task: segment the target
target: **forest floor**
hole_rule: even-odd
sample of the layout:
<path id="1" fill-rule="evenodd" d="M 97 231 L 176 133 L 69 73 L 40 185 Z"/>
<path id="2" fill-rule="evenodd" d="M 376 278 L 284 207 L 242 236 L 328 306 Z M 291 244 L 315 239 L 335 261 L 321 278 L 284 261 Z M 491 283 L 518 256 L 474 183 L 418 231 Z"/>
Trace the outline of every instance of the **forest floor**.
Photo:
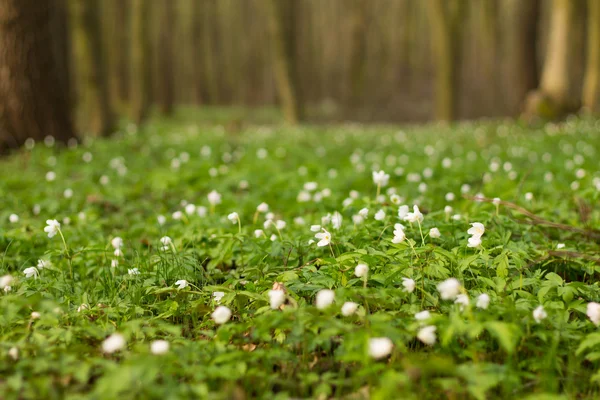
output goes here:
<path id="1" fill-rule="evenodd" d="M 76 148 L 60 148 L 48 140 L 0 160 L 0 397 L 49 399 L 182 398 L 239 399 L 333 398 L 356 399 L 493 399 L 508 398 L 537 399 L 598 398 L 600 347 L 600 289 L 597 281 L 600 273 L 600 140 L 598 120 L 577 120 L 531 128 L 512 123 L 469 123 L 448 127 L 433 125 L 406 128 L 347 125 L 288 128 L 265 125 L 259 114 L 252 123 L 244 123 L 246 113 L 241 111 L 240 123 L 224 114 L 208 125 L 191 120 L 155 121 L 141 130 L 129 125 L 111 139 L 88 140 Z"/>

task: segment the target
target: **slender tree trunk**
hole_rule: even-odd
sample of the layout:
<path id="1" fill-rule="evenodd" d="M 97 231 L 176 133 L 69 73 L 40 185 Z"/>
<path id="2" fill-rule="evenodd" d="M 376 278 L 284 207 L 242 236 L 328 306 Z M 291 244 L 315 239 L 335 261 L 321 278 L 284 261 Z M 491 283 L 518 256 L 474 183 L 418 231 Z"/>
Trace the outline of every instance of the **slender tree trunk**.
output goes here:
<path id="1" fill-rule="evenodd" d="M 67 0 L 55 0 L 52 10 L 53 14 L 52 24 L 53 46 L 60 75 L 61 83 L 60 84 L 69 95 L 70 107 L 74 107 L 73 101 L 75 94 L 73 86 L 71 81 L 72 77 L 71 58 L 71 43 L 69 14 L 67 4 Z"/>
<path id="2" fill-rule="evenodd" d="M 498 11 L 499 3 L 487 0 L 478 0 L 477 5 L 479 8 L 481 24 L 479 26 L 482 31 L 480 41 L 483 52 L 482 58 L 482 73 L 485 83 L 485 92 L 481 93 L 485 103 L 485 115 L 490 116 L 497 115 L 500 110 L 498 110 L 502 102 L 500 97 L 501 93 L 499 84 L 500 82 L 500 75 L 498 66 L 500 61 L 498 47 L 499 42 L 498 27 Z"/>
<path id="3" fill-rule="evenodd" d="M 578 2 L 574 0 L 553 0 L 549 30 L 549 36 L 540 84 L 537 90 L 529 94 L 527 100 L 525 114 L 532 117 L 536 116 L 550 119 L 559 118 L 577 109 L 578 100 L 573 99 L 574 85 L 571 71 L 574 54 L 573 42 L 574 38 L 573 30 L 576 22 Z"/>
<path id="4" fill-rule="evenodd" d="M 159 83 L 159 102 L 161 112 L 166 115 L 172 115 L 174 106 L 174 61 L 175 57 L 174 44 L 175 10 L 175 4 L 173 0 L 162 0 L 161 5 L 159 46 L 160 50 L 159 59 L 160 78 Z"/>
<path id="5" fill-rule="evenodd" d="M 0 5 L 0 151 L 19 146 L 29 138 L 40 140 L 49 135 L 60 141 L 66 141 L 74 137 L 73 129 L 70 117 L 70 106 L 68 88 L 63 87 L 64 83 L 54 48 L 56 38 L 52 25 L 52 8 L 54 4 L 51 0 L 1 0 Z"/>
<path id="6" fill-rule="evenodd" d="M 138 125 L 143 123 L 148 116 L 151 104 L 152 78 L 151 59 L 150 17 L 150 3 L 146 0 L 131 0 L 131 21 L 130 78 L 131 85 L 129 92 L 132 118 Z"/>
<path id="7" fill-rule="evenodd" d="M 203 62 L 204 48 L 204 37 L 203 8 L 204 2 L 192 0 L 191 5 L 192 23 L 191 30 L 192 56 L 194 87 L 194 98 L 196 104 L 201 104 L 206 101 L 207 96 L 205 87 Z"/>
<path id="8" fill-rule="evenodd" d="M 588 24 L 587 47 L 587 59 L 584 79 L 582 104 L 585 109 L 590 112 L 596 114 L 600 113 L 600 1 L 594 0 L 588 0 Z"/>
<path id="9" fill-rule="evenodd" d="M 294 0 L 267 0 L 266 3 L 269 14 L 269 22 L 274 59 L 274 71 L 279 97 L 282 107 L 285 120 L 291 124 L 297 124 L 302 118 L 302 109 L 299 98 L 299 91 L 296 72 L 294 66 L 294 60 L 295 50 L 293 34 L 293 20 L 292 9 Z"/>
<path id="10" fill-rule="evenodd" d="M 437 120 L 451 121 L 457 119 L 460 95 L 459 90 L 459 78 L 462 54 L 461 42 L 462 38 L 462 25 L 464 17 L 466 1 L 460 0 L 427 0 L 430 20 L 433 36 L 433 50 L 435 66 L 435 78 L 434 89 L 435 95 L 434 115 Z"/>
<path id="11" fill-rule="evenodd" d="M 113 0 L 113 6 L 115 22 L 114 24 L 116 43 L 114 43 L 114 68 L 115 90 L 119 102 L 123 105 L 127 104 L 129 97 L 130 82 L 129 81 L 130 67 L 129 63 L 130 41 L 131 5 L 129 0 Z"/>
<path id="12" fill-rule="evenodd" d="M 108 136 L 114 131 L 116 123 L 115 116 L 110 100 L 110 96 L 106 58 L 103 46 L 100 7 L 99 0 L 77 0 L 73 3 L 75 21 L 74 32 L 76 36 L 76 48 L 77 56 L 76 60 L 81 78 L 81 83 L 79 93 L 81 101 L 81 107 L 84 109 L 81 120 L 86 129 L 103 136 Z"/>
<path id="13" fill-rule="evenodd" d="M 507 109 L 510 114 L 516 115 L 522 110 L 525 99 L 528 93 L 537 87 L 539 79 L 537 53 L 539 17 L 540 11 L 540 0 L 506 0 L 503 11 L 508 26 L 504 29 L 505 46 L 503 50 L 504 70 L 507 81 L 503 91 Z"/>
<path id="14" fill-rule="evenodd" d="M 364 94 L 364 85 L 366 77 L 366 69 L 367 13 L 367 8 L 368 4 L 367 0 L 350 0 L 351 12 L 350 54 L 348 80 L 348 85 L 350 89 L 349 98 L 349 105 L 354 106 L 359 105 Z"/>

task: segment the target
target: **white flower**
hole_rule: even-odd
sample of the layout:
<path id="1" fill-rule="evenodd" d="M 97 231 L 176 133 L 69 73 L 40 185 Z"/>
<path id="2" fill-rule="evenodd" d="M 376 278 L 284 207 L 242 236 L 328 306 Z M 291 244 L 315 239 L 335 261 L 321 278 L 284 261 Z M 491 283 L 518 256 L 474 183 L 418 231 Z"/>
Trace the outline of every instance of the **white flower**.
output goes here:
<path id="1" fill-rule="evenodd" d="M 59 232 L 60 228 L 60 223 L 55 219 L 51 220 L 47 220 L 46 222 L 47 226 L 43 229 L 48 235 L 49 239 L 53 237 Z"/>
<path id="2" fill-rule="evenodd" d="M 293 219 L 294 224 L 300 226 L 302 226 L 306 224 L 306 223 L 303 217 L 298 216 Z"/>
<path id="3" fill-rule="evenodd" d="M 453 212 L 453 208 L 451 206 L 447 205 L 448 206 L 445 206 L 444 210 L 445 214 L 449 215 L 450 214 Z"/>
<path id="4" fill-rule="evenodd" d="M 392 194 L 390 197 L 391 204 L 392 203 L 396 205 L 400 203 L 402 199 L 401 198 L 400 196 L 396 194 Z"/>
<path id="5" fill-rule="evenodd" d="M 434 326 L 425 326 L 418 331 L 417 337 L 420 341 L 430 346 L 435 344 L 436 340 L 436 327 Z"/>
<path id="6" fill-rule="evenodd" d="M 600 323 L 600 304 L 599 304 L 595 302 L 591 302 L 587 304 L 587 310 L 586 314 L 597 327 Z"/>
<path id="7" fill-rule="evenodd" d="M 472 228 L 468 229 L 467 233 L 471 235 L 481 237 L 485 232 L 485 228 L 483 224 L 478 222 L 474 222 L 476 223 L 471 223 Z"/>
<path id="8" fill-rule="evenodd" d="M 379 210 L 374 216 L 375 220 L 380 221 L 381 221 L 385 218 L 386 214 L 385 214 L 384 210 Z"/>
<path id="9" fill-rule="evenodd" d="M 405 220 L 409 212 L 409 206 L 407 205 L 402 205 L 401 207 L 400 205 L 398 212 L 398 216 L 401 220 Z"/>
<path id="10" fill-rule="evenodd" d="M 373 182 L 377 185 L 383 187 L 387 186 L 390 177 L 388 173 L 387 175 L 383 170 L 378 171 L 380 172 L 373 171 L 372 175 L 373 179 Z"/>
<path id="11" fill-rule="evenodd" d="M 277 240 L 277 236 L 276 234 L 272 234 L 270 237 L 271 242 L 272 241 L 276 241 Z"/>
<path id="12" fill-rule="evenodd" d="M 561 249 L 565 248 L 565 244 L 563 243 L 558 243 L 556 247 L 556 249 Z"/>
<path id="13" fill-rule="evenodd" d="M 306 191 L 302 190 L 304 191 L 300 191 L 297 197 L 297 201 L 300 202 L 306 202 L 310 201 L 311 197 L 310 193 Z"/>
<path id="14" fill-rule="evenodd" d="M 111 240 L 111 245 L 112 245 L 114 249 L 119 249 L 123 246 L 123 242 L 122 238 L 118 237 L 116 237 Z"/>
<path id="15" fill-rule="evenodd" d="M 270 302 L 270 305 L 271 309 L 277 309 L 284 303 L 285 299 L 285 294 L 284 290 L 279 289 L 275 289 L 273 290 L 269 290 L 268 294 Z"/>
<path id="16" fill-rule="evenodd" d="M 131 275 L 139 275 L 140 272 L 139 272 L 138 268 L 131 268 L 133 269 L 128 269 L 128 274 Z"/>
<path id="17" fill-rule="evenodd" d="M 168 246 L 172 245 L 172 239 L 170 237 L 166 236 L 165 236 L 161 238 L 160 241 L 163 245 L 164 246 L 168 248 Z"/>
<path id="18" fill-rule="evenodd" d="M 221 196 L 217 191 L 213 190 L 207 196 L 207 198 L 209 202 L 212 206 L 214 206 L 221 203 Z"/>
<path id="19" fill-rule="evenodd" d="M 490 298 L 488 294 L 484 293 L 480 295 L 477 297 L 476 307 L 482 309 L 487 309 L 489 305 L 490 301 Z"/>
<path id="20" fill-rule="evenodd" d="M 275 222 L 275 226 L 277 230 L 283 230 L 286 226 L 287 225 L 285 221 L 281 220 L 276 220 Z"/>
<path id="21" fill-rule="evenodd" d="M 28 267 L 23 270 L 24 275 L 25 273 L 26 278 L 29 278 L 33 276 L 34 278 L 37 277 L 39 272 L 38 271 L 36 267 Z"/>
<path id="22" fill-rule="evenodd" d="M 536 322 L 539 323 L 548 316 L 547 315 L 547 314 L 543 307 L 544 306 L 539 305 L 533 312 L 533 316 Z"/>
<path id="23" fill-rule="evenodd" d="M 423 220 L 423 215 L 420 211 L 418 206 L 414 204 L 413 208 L 413 212 L 411 213 L 412 212 L 407 213 L 404 219 L 405 220 L 411 223 L 424 221 Z"/>
<path id="24" fill-rule="evenodd" d="M 497 206 L 500 205 L 501 199 L 497 197 L 495 197 L 494 199 L 493 197 L 492 203 Z"/>
<path id="25" fill-rule="evenodd" d="M 203 218 L 206 216 L 207 212 L 207 208 L 203 206 L 199 206 L 197 207 L 196 208 L 196 213 L 199 217 Z"/>
<path id="26" fill-rule="evenodd" d="M 112 261 L 111 259 L 111 268 L 115 268 L 118 267 L 119 263 L 117 259 L 113 259 Z"/>
<path id="27" fill-rule="evenodd" d="M 168 341 L 162 340 L 156 340 L 151 343 L 151 352 L 156 355 L 160 355 L 164 354 L 168 352 L 170 346 Z"/>
<path id="28" fill-rule="evenodd" d="M 228 307 L 222 306 L 218 306 L 215 310 L 211 315 L 212 318 L 216 324 L 220 325 L 225 323 L 230 319 L 232 314 L 230 309 Z"/>
<path id="29" fill-rule="evenodd" d="M 324 309 L 328 307 L 333 303 L 335 296 L 335 295 L 334 291 L 327 289 L 323 289 L 318 292 L 316 296 L 316 300 L 315 303 L 317 308 L 320 309 Z"/>
<path id="30" fill-rule="evenodd" d="M 458 295 L 460 291 L 461 285 L 457 279 L 453 278 L 450 278 L 438 284 L 437 288 L 440 293 L 441 298 L 444 300 L 451 300 L 455 299 Z"/>
<path id="31" fill-rule="evenodd" d="M 342 204 L 344 208 L 348 207 L 349 206 L 353 203 L 354 199 L 350 198 L 346 198 L 346 200 L 345 198 Z"/>
<path id="32" fill-rule="evenodd" d="M 39 269 L 43 269 L 51 266 L 51 265 L 50 261 L 45 260 L 41 259 L 38 259 L 37 268 Z"/>
<path id="33" fill-rule="evenodd" d="M 255 237 L 258 238 L 262 236 L 264 236 L 264 231 L 261 229 L 256 229 L 254 232 Z"/>
<path id="34" fill-rule="evenodd" d="M 346 302 L 342 305 L 341 312 L 343 316 L 349 316 L 353 314 L 357 311 L 358 307 L 358 304 L 354 302 Z"/>
<path id="35" fill-rule="evenodd" d="M 157 221 L 159 225 L 164 225 L 166 222 L 166 217 L 163 215 L 158 215 L 157 217 Z"/>
<path id="36" fill-rule="evenodd" d="M 48 182 L 51 182 L 55 180 L 56 178 L 56 173 L 53 171 L 48 171 L 45 177 Z"/>
<path id="37" fill-rule="evenodd" d="M 11 214 L 9 217 L 10 224 L 11 223 L 17 223 L 19 220 L 19 216 L 16 214 Z"/>
<path id="38" fill-rule="evenodd" d="M 429 311 L 427 309 L 416 314 L 415 315 L 415 319 L 419 321 L 424 321 L 430 319 L 431 315 Z"/>
<path id="39" fill-rule="evenodd" d="M 31 314 L 31 318 L 34 319 L 38 319 L 42 316 L 41 315 L 39 312 L 35 311 L 34 310 Z"/>
<path id="40" fill-rule="evenodd" d="M 396 244 L 400 243 L 406 239 L 406 236 L 404 230 L 404 226 L 401 224 L 398 224 L 398 223 L 394 225 L 394 230 L 393 232 L 394 236 L 392 240 L 392 243 Z"/>
<path id="41" fill-rule="evenodd" d="M 183 217 L 183 213 L 180 211 L 176 211 L 172 214 L 172 218 L 175 220 L 181 220 Z"/>
<path id="42" fill-rule="evenodd" d="M 361 278 L 366 276 L 368 272 L 368 267 L 367 265 L 363 263 L 359 263 L 355 268 L 355 272 L 354 272 L 357 277 Z"/>
<path id="43" fill-rule="evenodd" d="M 228 220 L 232 222 L 234 224 L 238 223 L 239 219 L 239 216 L 237 212 L 232 212 L 227 216 Z"/>
<path id="44" fill-rule="evenodd" d="M 11 347 L 8 351 L 8 353 L 9 357 L 15 361 L 18 359 L 19 355 L 19 353 L 18 348 L 14 347 Z"/>
<path id="45" fill-rule="evenodd" d="M 323 228 L 323 232 L 320 232 L 315 235 L 315 238 L 320 240 L 317 244 L 318 247 L 322 247 L 327 246 L 330 244 L 331 240 L 331 235 L 328 231 Z"/>
<path id="46" fill-rule="evenodd" d="M 257 211 L 261 213 L 265 213 L 268 212 L 269 208 L 268 204 L 264 202 L 261 202 L 257 207 Z"/>
<path id="47" fill-rule="evenodd" d="M 0 277 L 0 289 L 5 289 L 6 287 L 10 287 L 12 283 L 14 278 L 10 275 L 5 275 Z"/>
<path id="48" fill-rule="evenodd" d="M 63 196 L 68 199 L 72 197 L 74 192 L 73 191 L 72 189 L 68 188 L 64 190 Z"/>
<path id="49" fill-rule="evenodd" d="M 357 214 L 352 216 L 352 220 L 355 225 L 359 225 L 363 223 L 364 221 L 364 217 L 360 215 Z"/>
<path id="50" fill-rule="evenodd" d="M 340 228 L 342 224 L 342 215 L 338 212 L 337 211 L 333 213 L 331 221 L 332 221 L 333 228 L 337 230 L 340 229 Z"/>
<path id="51" fill-rule="evenodd" d="M 363 209 L 359 210 L 358 214 L 364 218 L 367 218 L 368 216 L 369 211 L 368 208 L 361 208 Z"/>
<path id="52" fill-rule="evenodd" d="M 119 333 L 114 333 L 104 340 L 102 344 L 102 351 L 109 354 L 121 350 L 126 344 L 125 338 Z"/>
<path id="53" fill-rule="evenodd" d="M 123 253 L 121 249 L 117 249 L 113 251 L 115 252 L 113 253 L 115 257 L 122 257 L 123 255 Z"/>
<path id="54" fill-rule="evenodd" d="M 441 237 L 441 234 L 438 228 L 436 227 L 430 229 L 429 234 L 431 238 L 437 238 Z"/>
<path id="55" fill-rule="evenodd" d="M 317 189 L 318 185 L 318 183 L 316 182 L 306 182 L 303 187 L 305 191 L 306 190 L 309 191 L 313 191 Z"/>
<path id="56" fill-rule="evenodd" d="M 377 359 L 381 359 L 388 356 L 391 352 L 393 348 L 393 343 L 389 338 L 385 337 L 381 337 L 379 338 L 370 338 L 368 344 L 368 353 L 372 358 Z"/>
<path id="57" fill-rule="evenodd" d="M 219 303 L 222 298 L 224 297 L 225 293 L 221 291 L 214 291 L 212 295 L 217 303 Z"/>
<path id="58" fill-rule="evenodd" d="M 467 246 L 471 248 L 475 248 L 480 246 L 482 242 L 482 241 L 480 236 L 473 236 L 468 239 L 468 243 Z"/>
<path id="59" fill-rule="evenodd" d="M 175 283 L 176 286 L 178 286 L 178 289 L 183 289 L 188 286 L 188 282 L 185 280 L 177 280 Z"/>
<path id="60" fill-rule="evenodd" d="M 191 215 L 193 215 L 196 211 L 196 206 L 193 204 L 188 204 L 185 206 L 185 210 L 186 214 Z"/>
<path id="61" fill-rule="evenodd" d="M 459 294 L 456 296 L 455 303 L 455 304 L 459 304 L 461 306 L 461 310 L 465 307 L 469 305 L 469 299 L 468 295 L 464 294 Z"/>
<path id="62" fill-rule="evenodd" d="M 452 217 L 453 220 L 458 221 L 463 217 L 459 214 L 454 214 Z"/>
<path id="63" fill-rule="evenodd" d="M 321 230 L 321 225 L 311 225 L 310 230 L 313 232 L 320 232 Z"/>
<path id="64" fill-rule="evenodd" d="M 528 191 L 525 195 L 525 199 L 528 201 L 532 201 L 534 196 L 533 197 L 533 193 L 529 192 Z"/>
<path id="65" fill-rule="evenodd" d="M 404 287 L 404 291 L 410 293 L 412 293 L 414 290 L 416 285 L 414 280 L 409 278 L 404 278 L 403 276 L 402 280 L 402 284 Z"/>

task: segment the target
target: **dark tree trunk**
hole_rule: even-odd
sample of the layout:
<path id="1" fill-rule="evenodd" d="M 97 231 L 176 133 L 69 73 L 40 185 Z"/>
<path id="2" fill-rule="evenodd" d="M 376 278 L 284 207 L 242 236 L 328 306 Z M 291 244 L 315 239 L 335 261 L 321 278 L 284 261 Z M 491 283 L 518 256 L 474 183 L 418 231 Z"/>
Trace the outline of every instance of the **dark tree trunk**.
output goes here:
<path id="1" fill-rule="evenodd" d="M 148 0 L 131 0 L 131 42 L 130 55 L 131 77 L 130 82 L 131 84 L 129 94 L 130 98 L 132 119 L 139 125 L 145 121 L 148 116 L 151 104 L 152 78 L 152 70 L 150 26 L 150 5 Z"/>
<path id="2" fill-rule="evenodd" d="M 175 4 L 173 0 L 162 0 L 162 4 L 160 18 L 160 29 L 159 46 L 160 50 L 159 61 L 160 76 L 158 93 L 159 97 L 158 101 L 160 105 L 161 112 L 166 115 L 170 115 L 173 113 L 174 101 L 174 63 L 175 53 L 173 49 L 174 44 L 175 8 Z"/>
<path id="3" fill-rule="evenodd" d="M 75 29 L 77 44 L 77 57 L 76 61 L 81 79 L 78 91 L 83 109 L 81 123 L 84 129 L 103 136 L 109 136 L 115 129 L 116 122 L 110 99 L 110 93 L 105 50 L 103 44 L 100 7 L 99 0 L 78 0 L 73 3 L 75 15 Z"/>
<path id="4" fill-rule="evenodd" d="M 38 141 L 49 135 L 60 141 L 66 141 L 74 137 L 70 113 L 68 88 L 64 88 L 64 79 L 54 50 L 56 37 L 52 26 L 53 0 L 1 0 L 0 5 L 0 150 L 20 146 L 28 137 Z"/>
<path id="5" fill-rule="evenodd" d="M 508 25 L 504 32 L 506 45 L 504 49 L 505 72 L 508 84 L 504 86 L 504 96 L 509 113 L 517 116 L 522 109 L 525 99 L 528 93 L 537 87 L 539 78 L 538 71 L 537 49 L 540 6 L 539 0 L 508 0 L 504 5 L 506 13 L 505 17 Z"/>
<path id="6" fill-rule="evenodd" d="M 268 0 L 266 4 L 269 15 L 269 22 L 274 59 L 274 63 L 273 67 L 279 95 L 285 120 L 289 123 L 294 124 L 298 123 L 303 117 L 302 101 L 300 94 L 297 70 L 295 60 L 296 56 L 294 16 L 294 9 L 297 5 L 294 0 Z"/>

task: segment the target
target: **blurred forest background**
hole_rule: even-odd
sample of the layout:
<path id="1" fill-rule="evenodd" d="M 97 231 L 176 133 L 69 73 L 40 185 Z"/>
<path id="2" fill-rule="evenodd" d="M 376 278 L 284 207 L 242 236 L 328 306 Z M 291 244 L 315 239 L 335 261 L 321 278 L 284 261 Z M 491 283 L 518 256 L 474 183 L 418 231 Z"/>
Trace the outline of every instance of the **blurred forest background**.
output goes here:
<path id="1" fill-rule="evenodd" d="M 286 122 L 348 120 L 367 122 L 415 122 L 504 116 L 553 119 L 584 110 L 593 113 L 600 112 L 600 0 L 0 0 L 0 148 L 17 147 L 30 137 L 38 140 L 49 134 L 62 141 L 80 134 L 110 135 L 122 117 L 140 124 L 152 114 L 171 115 L 178 106 L 280 106 Z"/>

